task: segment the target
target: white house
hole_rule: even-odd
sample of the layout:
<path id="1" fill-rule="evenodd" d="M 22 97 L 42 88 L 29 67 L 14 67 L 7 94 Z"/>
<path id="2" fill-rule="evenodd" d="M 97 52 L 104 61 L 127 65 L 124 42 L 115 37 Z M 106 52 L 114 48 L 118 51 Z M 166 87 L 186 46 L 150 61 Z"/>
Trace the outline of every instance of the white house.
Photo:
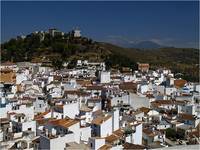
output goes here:
<path id="1" fill-rule="evenodd" d="M 138 93 L 139 92 L 143 94 L 147 92 L 148 90 L 149 92 L 149 86 L 147 85 L 139 85 Z"/>
<path id="2" fill-rule="evenodd" d="M 40 97 L 36 98 L 36 99 L 33 103 L 34 108 L 34 112 L 37 114 L 37 113 L 41 113 L 45 112 L 48 106 L 47 102 L 44 98 Z"/>
<path id="3" fill-rule="evenodd" d="M 91 150 L 97 150 L 104 145 L 105 145 L 105 138 L 101 138 L 95 137 L 97 138 L 93 137 L 91 138 L 90 138 L 88 143 Z"/>
<path id="4" fill-rule="evenodd" d="M 64 93 L 61 87 L 52 87 L 49 91 L 49 95 L 53 98 L 61 98 L 62 97 Z"/>
<path id="5" fill-rule="evenodd" d="M 156 125 L 156 128 L 159 130 L 164 130 L 168 128 L 171 128 L 171 124 L 164 120 L 162 120 L 159 122 L 160 123 Z"/>
<path id="6" fill-rule="evenodd" d="M 136 78 L 136 76 L 131 74 L 129 75 L 130 74 L 125 74 L 123 78 L 123 81 L 126 82 L 131 82 L 135 80 Z"/>
<path id="7" fill-rule="evenodd" d="M 150 128 L 146 128 L 144 129 L 143 130 L 142 136 L 143 138 L 144 144 L 150 145 L 151 144 L 158 141 L 159 142 L 164 143 L 165 139 L 165 134 L 163 134 L 160 132 L 156 130 L 154 129 L 156 128 L 148 129 Z"/>
<path id="8" fill-rule="evenodd" d="M 134 132 L 130 135 L 126 137 L 126 142 L 135 144 L 142 145 L 142 124 L 140 123 L 135 123 L 131 124 L 131 125 Z"/>
<path id="9" fill-rule="evenodd" d="M 79 105 L 77 101 L 71 101 L 73 102 L 66 103 L 63 107 L 63 111 L 64 119 L 66 117 L 75 118 L 75 116 L 79 114 Z"/>
<path id="10" fill-rule="evenodd" d="M 53 71 L 53 68 L 52 67 L 44 66 L 39 66 L 39 72 L 45 74 L 43 73 L 48 73 Z"/>
<path id="11" fill-rule="evenodd" d="M 165 87 L 162 85 L 158 85 L 160 86 L 154 86 L 154 87 L 157 92 L 157 93 L 161 94 L 165 94 Z"/>
<path id="12" fill-rule="evenodd" d="M 85 142 L 86 144 L 88 142 L 90 137 L 91 137 L 91 127 L 89 126 L 84 126 L 86 127 L 81 127 L 80 130 L 81 141 Z"/>
<path id="13" fill-rule="evenodd" d="M 43 149 L 55 150 L 59 149 L 63 149 L 66 147 L 66 143 L 73 142 L 80 143 L 80 125 L 79 121 L 72 119 L 57 119 L 55 120 L 51 120 L 44 126 L 43 131 L 40 135 L 40 148 Z"/>
<path id="14" fill-rule="evenodd" d="M 110 76 L 110 72 L 102 71 L 100 73 L 100 82 L 103 83 L 109 83 L 111 80 Z"/>
<path id="15" fill-rule="evenodd" d="M 134 115 L 135 120 L 139 121 L 143 121 L 144 113 L 145 112 L 140 111 L 136 111 L 138 112 L 133 113 L 133 117 Z"/>
<path id="16" fill-rule="evenodd" d="M 12 112 L 17 113 L 21 113 L 25 114 L 28 119 L 32 120 L 34 117 L 34 107 L 33 106 L 29 106 L 22 104 L 24 105 L 11 104 L 11 109 L 8 109 L 6 113 L 11 113 Z"/>
<path id="17" fill-rule="evenodd" d="M 130 102 L 130 95 L 128 93 L 124 93 L 122 94 L 118 94 L 114 95 L 116 94 L 112 95 L 111 100 L 111 106 L 116 106 L 121 103 L 125 104 L 129 104 Z"/>
<path id="18" fill-rule="evenodd" d="M 133 93 L 130 93 L 130 103 L 131 107 L 135 109 L 135 110 L 142 107 L 146 107 L 149 108 L 150 106 L 150 102 L 148 98 L 146 97 L 142 97 L 137 95 Z"/>
<path id="19" fill-rule="evenodd" d="M 13 133 L 17 133 L 25 131 L 33 131 L 35 136 L 36 134 L 36 121 L 35 121 L 31 119 L 23 113 L 16 113 L 12 112 L 14 113 L 10 113 L 10 119 L 12 122 L 12 127 Z"/>
<path id="20" fill-rule="evenodd" d="M 73 32 L 73 36 L 76 37 L 81 37 L 81 31 L 79 29 L 75 29 Z"/>
<path id="21" fill-rule="evenodd" d="M 165 94 L 171 96 L 172 94 L 176 94 L 174 93 L 178 90 L 174 87 L 166 87 L 165 90 Z"/>
<path id="22" fill-rule="evenodd" d="M 113 111 L 112 114 L 112 131 L 115 131 L 119 129 L 119 120 L 120 122 L 119 117 L 120 117 L 119 114 L 119 109 L 117 109 Z"/>
<path id="23" fill-rule="evenodd" d="M 102 116 L 100 116 L 94 119 L 93 120 L 91 124 L 92 124 L 92 135 L 101 137 L 105 137 L 111 134 L 112 134 L 112 116 L 107 114 L 108 115 Z"/>
<path id="24" fill-rule="evenodd" d="M 195 91 L 199 92 L 200 94 L 200 84 L 199 84 L 195 86 Z"/>
<path id="25" fill-rule="evenodd" d="M 62 84 L 64 88 L 64 92 L 65 91 L 77 90 L 78 86 L 76 80 L 73 79 L 67 82 Z"/>

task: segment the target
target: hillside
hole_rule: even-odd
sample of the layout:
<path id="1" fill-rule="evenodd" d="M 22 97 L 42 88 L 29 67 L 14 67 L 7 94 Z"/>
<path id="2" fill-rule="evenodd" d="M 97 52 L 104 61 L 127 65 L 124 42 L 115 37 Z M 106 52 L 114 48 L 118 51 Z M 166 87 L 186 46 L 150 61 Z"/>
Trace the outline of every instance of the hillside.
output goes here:
<path id="1" fill-rule="evenodd" d="M 137 66 L 137 62 L 141 62 L 150 63 L 152 69 L 163 67 L 169 68 L 176 73 L 180 72 L 184 74 L 184 78 L 191 81 L 198 81 L 199 77 L 199 66 L 196 64 L 199 64 L 199 52 L 197 49 L 181 48 L 164 48 L 147 50 L 143 50 L 131 48 L 124 48 L 107 43 L 103 43 L 97 42 L 85 37 L 75 38 L 69 33 L 62 36 L 57 36 L 53 37 L 46 33 L 45 38 L 41 40 L 41 34 L 33 34 L 27 35 L 25 39 L 20 38 L 18 39 L 13 39 L 1 45 L 1 62 L 11 60 L 15 62 L 22 61 L 38 61 L 49 60 L 53 62 L 53 67 L 60 68 L 64 60 L 70 62 L 69 67 L 73 67 L 77 59 L 87 59 L 91 61 L 105 61 L 109 70 L 110 67 L 116 67 L 120 69 L 122 67 L 130 67 L 136 70 Z"/>
<path id="2" fill-rule="evenodd" d="M 198 49 L 188 48 L 165 48 L 146 50 L 122 48 L 120 47 L 105 43 L 101 43 L 104 47 L 105 48 L 117 53 L 137 62 L 151 63 L 150 64 L 152 69 L 157 69 L 161 67 L 165 67 L 170 69 L 175 73 L 182 73 L 185 75 L 181 78 L 184 78 L 190 81 L 199 81 L 199 51 Z"/>

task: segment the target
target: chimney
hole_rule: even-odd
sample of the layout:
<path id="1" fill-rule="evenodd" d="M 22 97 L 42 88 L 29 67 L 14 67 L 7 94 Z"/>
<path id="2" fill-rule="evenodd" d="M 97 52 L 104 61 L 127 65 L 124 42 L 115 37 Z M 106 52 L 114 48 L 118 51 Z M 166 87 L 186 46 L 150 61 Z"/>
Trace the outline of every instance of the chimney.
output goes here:
<path id="1" fill-rule="evenodd" d="M 53 107 L 51 110 L 51 118 L 53 118 Z"/>
<path id="2" fill-rule="evenodd" d="M 48 136 L 48 129 L 45 129 L 45 136 Z"/>

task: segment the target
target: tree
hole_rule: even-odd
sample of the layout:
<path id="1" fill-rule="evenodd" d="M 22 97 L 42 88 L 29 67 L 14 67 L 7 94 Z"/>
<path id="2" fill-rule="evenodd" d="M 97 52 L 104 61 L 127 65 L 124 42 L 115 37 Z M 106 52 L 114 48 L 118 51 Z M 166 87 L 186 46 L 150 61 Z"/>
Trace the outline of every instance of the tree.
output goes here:
<path id="1" fill-rule="evenodd" d="M 164 110 L 160 110 L 160 111 L 158 112 L 162 114 L 166 112 Z"/>
<path id="2" fill-rule="evenodd" d="M 166 137 L 169 138 L 175 139 L 176 137 L 176 131 L 174 129 L 170 128 L 169 128 L 167 129 L 166 130 Z"/>
<path id="3" fill-rule="evenodd" d="M 180 131 L 179 129 L 177 133 L 176 134 L 176 138 L 179 139 L 183 140 L 185 136 L 185 131 L 180 129 Z"/>
<path id="4" fill-rule="evenodd" d="M 54 59 L 52 62 L 53 67 L 58 70 L 60 70 L 63 66 L 63 60 L 58 58 L 59 59 Z"/>

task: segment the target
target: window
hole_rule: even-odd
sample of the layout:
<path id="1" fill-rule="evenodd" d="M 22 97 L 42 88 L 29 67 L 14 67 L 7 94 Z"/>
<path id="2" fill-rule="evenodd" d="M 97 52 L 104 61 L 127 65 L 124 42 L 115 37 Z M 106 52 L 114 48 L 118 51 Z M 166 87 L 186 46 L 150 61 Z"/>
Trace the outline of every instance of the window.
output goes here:
<path id="1" fill-rule="evenodd" d="M 93 145 L 92 144 L 91 142 L 90 145 L 91 149 Z"/>
<path id="2" fill-rule="evenodd" d="M 40 109 L 42 106 L 42 104 L 39 104 Z"/>
<path id="3" fill-rule="evenodd" d="M 28 131 L 31 131 L 32 129 L 33 128 L 28 128 Z"/>

